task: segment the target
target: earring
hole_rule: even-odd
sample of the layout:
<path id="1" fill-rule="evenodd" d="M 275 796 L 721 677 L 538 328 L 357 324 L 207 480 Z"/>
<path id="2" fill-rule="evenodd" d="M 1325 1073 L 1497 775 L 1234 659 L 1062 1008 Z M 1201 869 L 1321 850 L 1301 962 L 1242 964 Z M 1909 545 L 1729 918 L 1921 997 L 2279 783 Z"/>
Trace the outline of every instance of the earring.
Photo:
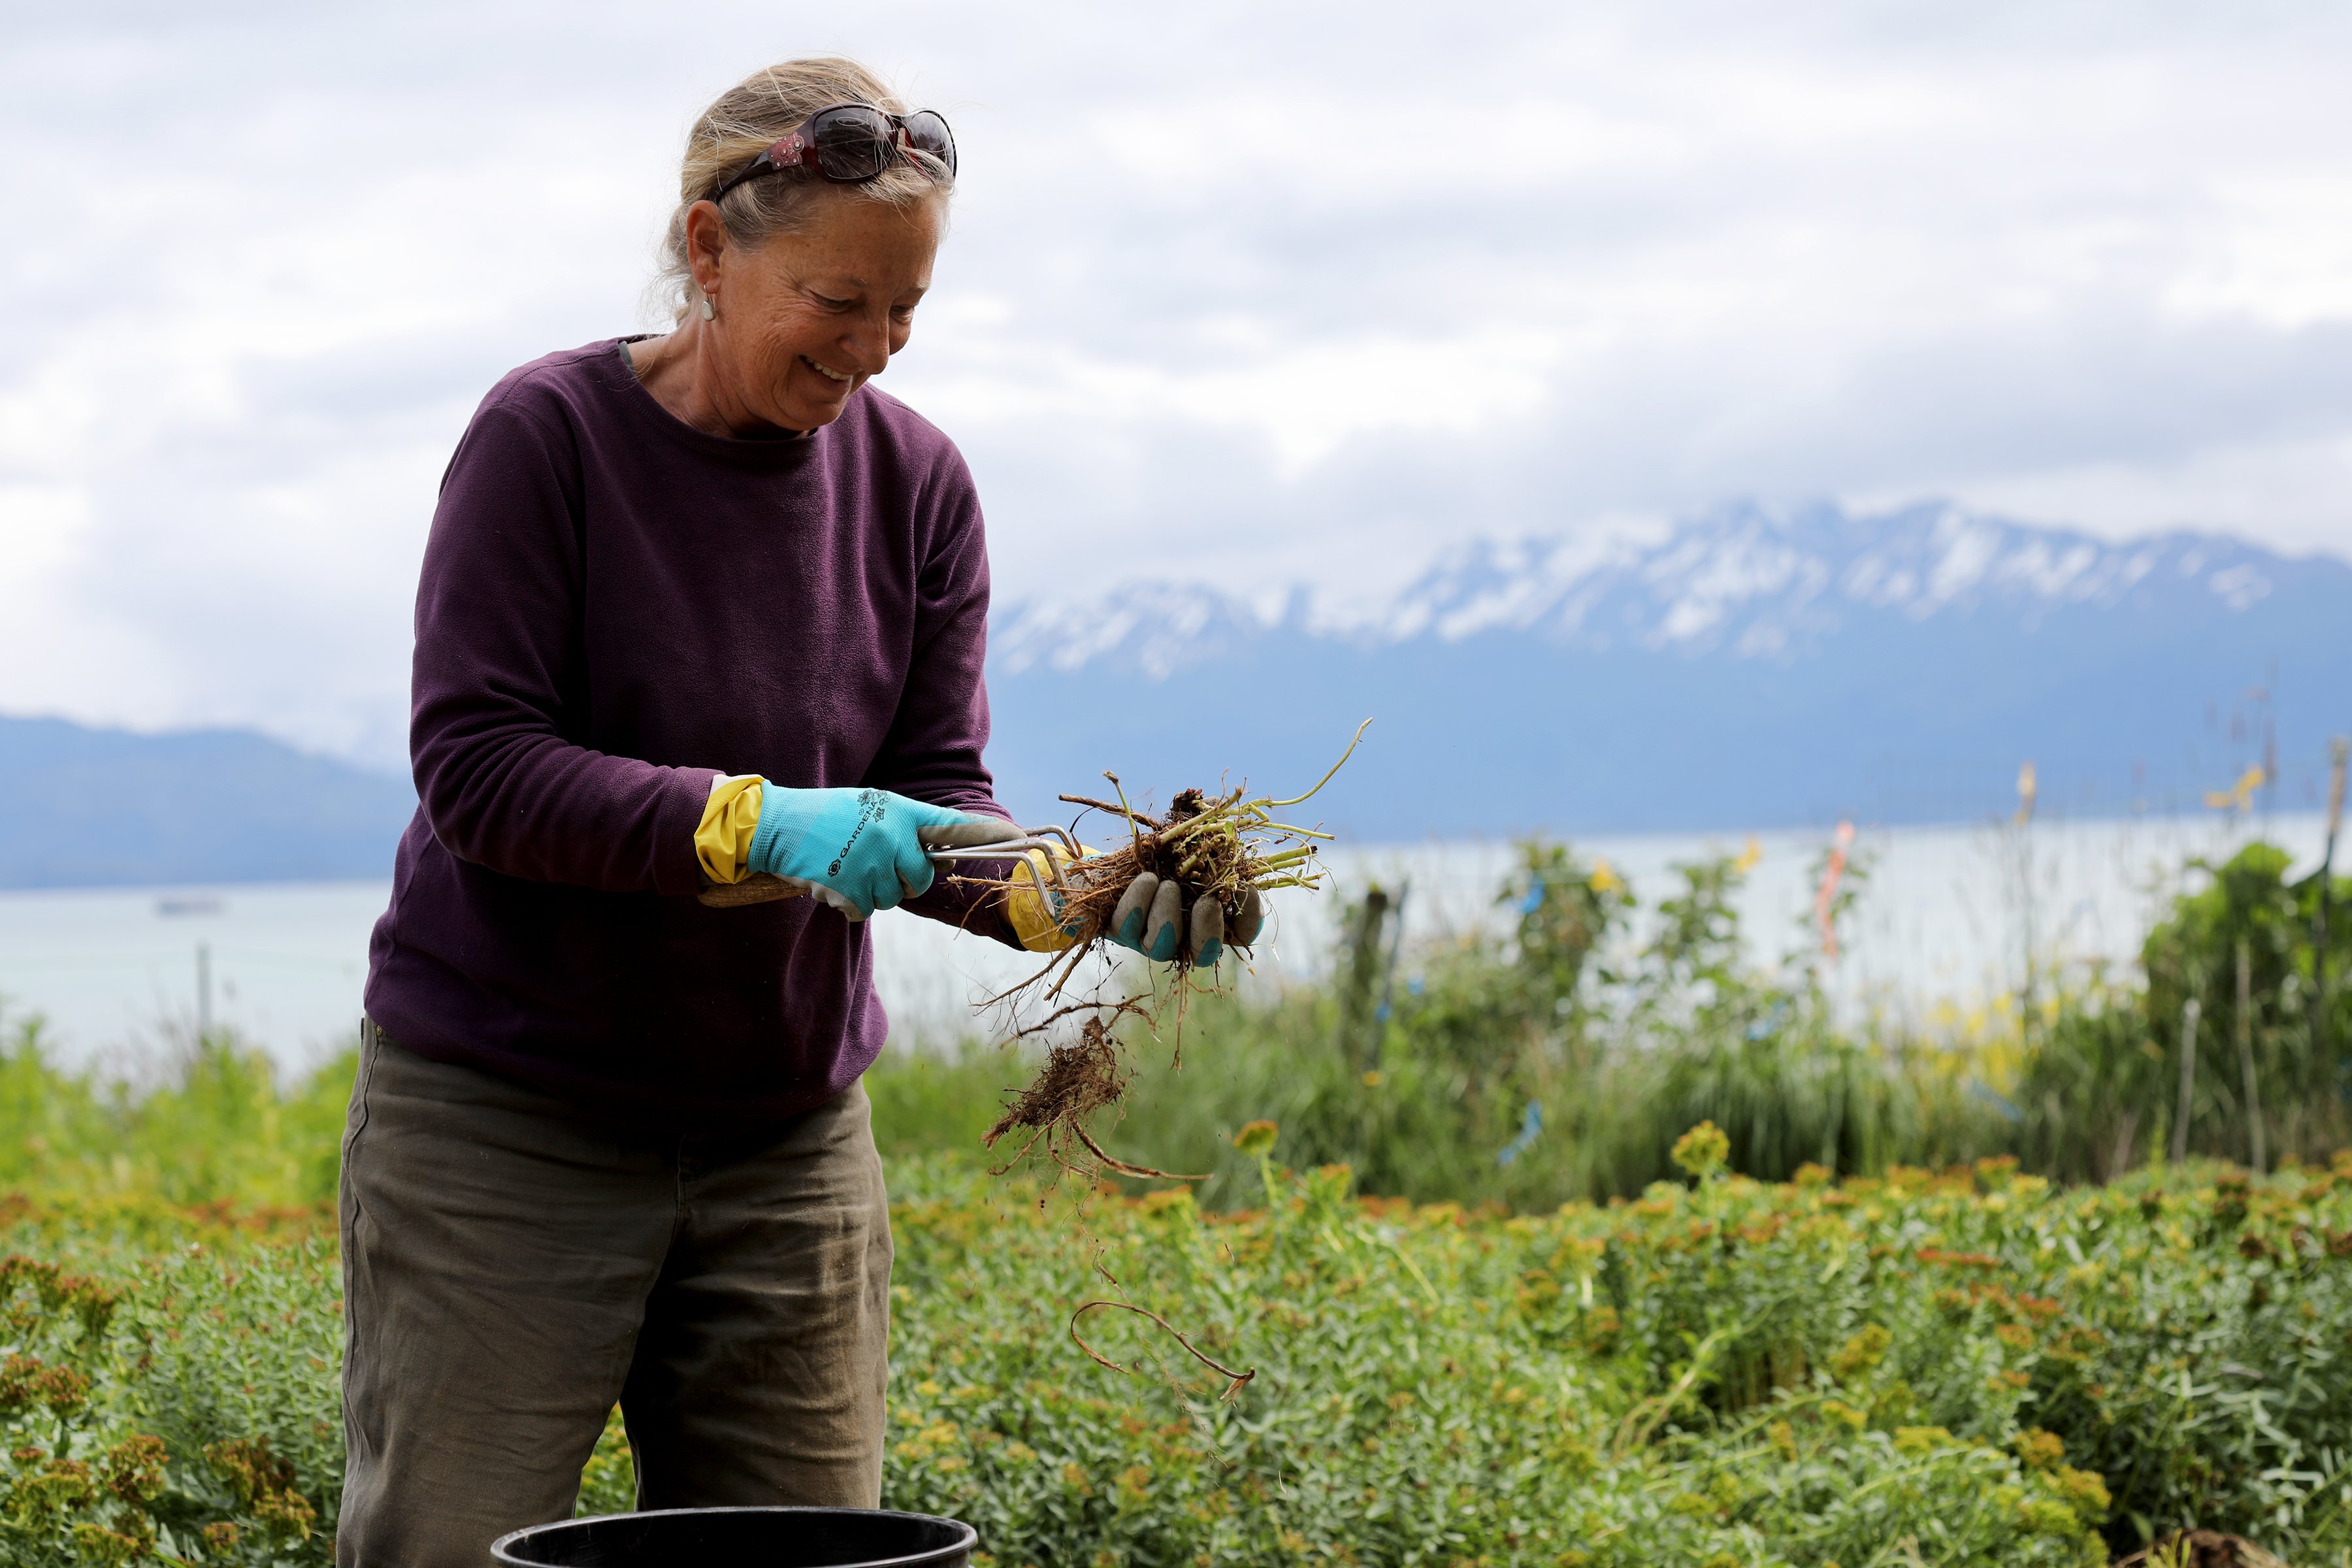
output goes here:
<path id="1" fill-rule="evenodd" d="M 716 311 L 712 301 L 707 295 L 700 301 L 700 311 L 702 319 L 707 321 L 715 320 Z"/>

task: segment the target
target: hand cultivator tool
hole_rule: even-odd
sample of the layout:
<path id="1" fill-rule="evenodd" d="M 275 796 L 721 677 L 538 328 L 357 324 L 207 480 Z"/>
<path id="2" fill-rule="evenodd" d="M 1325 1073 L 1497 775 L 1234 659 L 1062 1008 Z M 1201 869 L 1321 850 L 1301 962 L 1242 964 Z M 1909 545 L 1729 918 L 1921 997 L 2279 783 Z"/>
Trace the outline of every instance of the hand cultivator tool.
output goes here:
<path id="1" fill-rule="evenodd" d="M 1070 860 L 1083 853 L 1070 833 L 1056 826 L 1032 828 L 990 820 L 919 830 L 929 860 L 941 865 L 971 860 L 1004 860 L 1025 856 L 1030 850 L 1062 848 Z M 807 882 L 756 872 L 738 883 L 710 887 L 698 894 L 699 901 L 709 907 L 727 908 L 809 894 Z M 1054 883 L 1061 884 L 1064 857 L 1048 853 L 1046 858 Z"/>

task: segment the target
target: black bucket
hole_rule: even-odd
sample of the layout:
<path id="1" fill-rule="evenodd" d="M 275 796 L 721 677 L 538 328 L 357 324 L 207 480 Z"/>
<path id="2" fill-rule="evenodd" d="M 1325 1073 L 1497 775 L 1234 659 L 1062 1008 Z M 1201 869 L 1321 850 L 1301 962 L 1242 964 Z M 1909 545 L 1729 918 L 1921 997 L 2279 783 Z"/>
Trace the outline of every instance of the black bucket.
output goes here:
<path id="1" fill-rule="evenodd" d="M 493 1558 L 501 1564 L 602 1568 L 730 1568 L 736 1564 L 756 1564 L 760 1568 L 965 1568 L 978 1538 L 971 1527 L 955 1520 L 895 1511 L 800 1507 L 745 1507 L 664 1510 L 585 1519 L 533 1527 L 508 1534 L 492 1544 Z"/>

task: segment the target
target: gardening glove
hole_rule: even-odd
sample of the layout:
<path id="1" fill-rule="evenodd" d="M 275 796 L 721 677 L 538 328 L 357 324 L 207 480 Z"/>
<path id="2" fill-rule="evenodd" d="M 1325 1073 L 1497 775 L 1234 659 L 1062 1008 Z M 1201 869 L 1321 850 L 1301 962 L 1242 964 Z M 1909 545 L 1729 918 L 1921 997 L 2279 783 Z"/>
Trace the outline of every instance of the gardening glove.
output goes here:
<path id="1" fill-rule="evenodd" d="M 1114 944 L 1134 951 L 1157 963 L 1173 962 L 1181 951 L 1194 967 L 1214 967 L 1228 939 L 1234 946 L 1248 947 L 1263 929 L 1263 904 L 1255 889 L 1246 893 L 1233 931 L 1228 932 L 1223 908 L 1215 899 L 1197 899 L 1187 918 L 1180 885 L 1146 871 L 1131 883 L 1114 910 L 1106 936 Z"/>
<path id="2" fill-rule="evenodd" d="M 808 892 L 857 921 L 928 890 L 935 877 L 927 848 L 992 843 L 1020 835 L 1017 827 L 1000 819 L 937 806 L 884 790 L 866 788 L 792 789 L 766 784 L 746 864 L 746 873 L 772 875 Z"/>
<path id="3" fill-rule="evenodd" d="M 1057 845 L 1045 849 L 1031 849 L 1013 867 L 1004 898 L 1004 911 L 1024 948 L 1033 952 L 1063 952 L 1088 935 L 1082 918 L 1067 911 L 1067 901 L 1056 873 L 1072 863 L 1071 854 Z M 1081 846 L 1084 855 L 1096 853 Z"/>

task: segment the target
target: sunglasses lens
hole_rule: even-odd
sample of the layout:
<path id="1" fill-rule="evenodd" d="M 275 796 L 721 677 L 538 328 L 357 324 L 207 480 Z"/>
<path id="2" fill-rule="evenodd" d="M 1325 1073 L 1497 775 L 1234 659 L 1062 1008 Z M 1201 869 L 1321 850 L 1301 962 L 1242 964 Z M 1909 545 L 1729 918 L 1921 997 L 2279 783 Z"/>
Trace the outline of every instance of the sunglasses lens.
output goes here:
<path id="1" fill-rule="evenodd" d="M 913 147 L 940 160 L 952 175 L 957 170 L 957 156 L 954 140 L 946 121 L 937 112 L 926 110 L 908 117 L 904 123 L 908 141 Z"/>
<path id="2" fill-rule="evenodd" d="M 886 116 L 866 106 L 845 106 L 823 111 L 809 123 L 821 173 L 835 181 L 856 181 L 872 178 L 886 165 L 891 144 L 891 127 Z"/>

